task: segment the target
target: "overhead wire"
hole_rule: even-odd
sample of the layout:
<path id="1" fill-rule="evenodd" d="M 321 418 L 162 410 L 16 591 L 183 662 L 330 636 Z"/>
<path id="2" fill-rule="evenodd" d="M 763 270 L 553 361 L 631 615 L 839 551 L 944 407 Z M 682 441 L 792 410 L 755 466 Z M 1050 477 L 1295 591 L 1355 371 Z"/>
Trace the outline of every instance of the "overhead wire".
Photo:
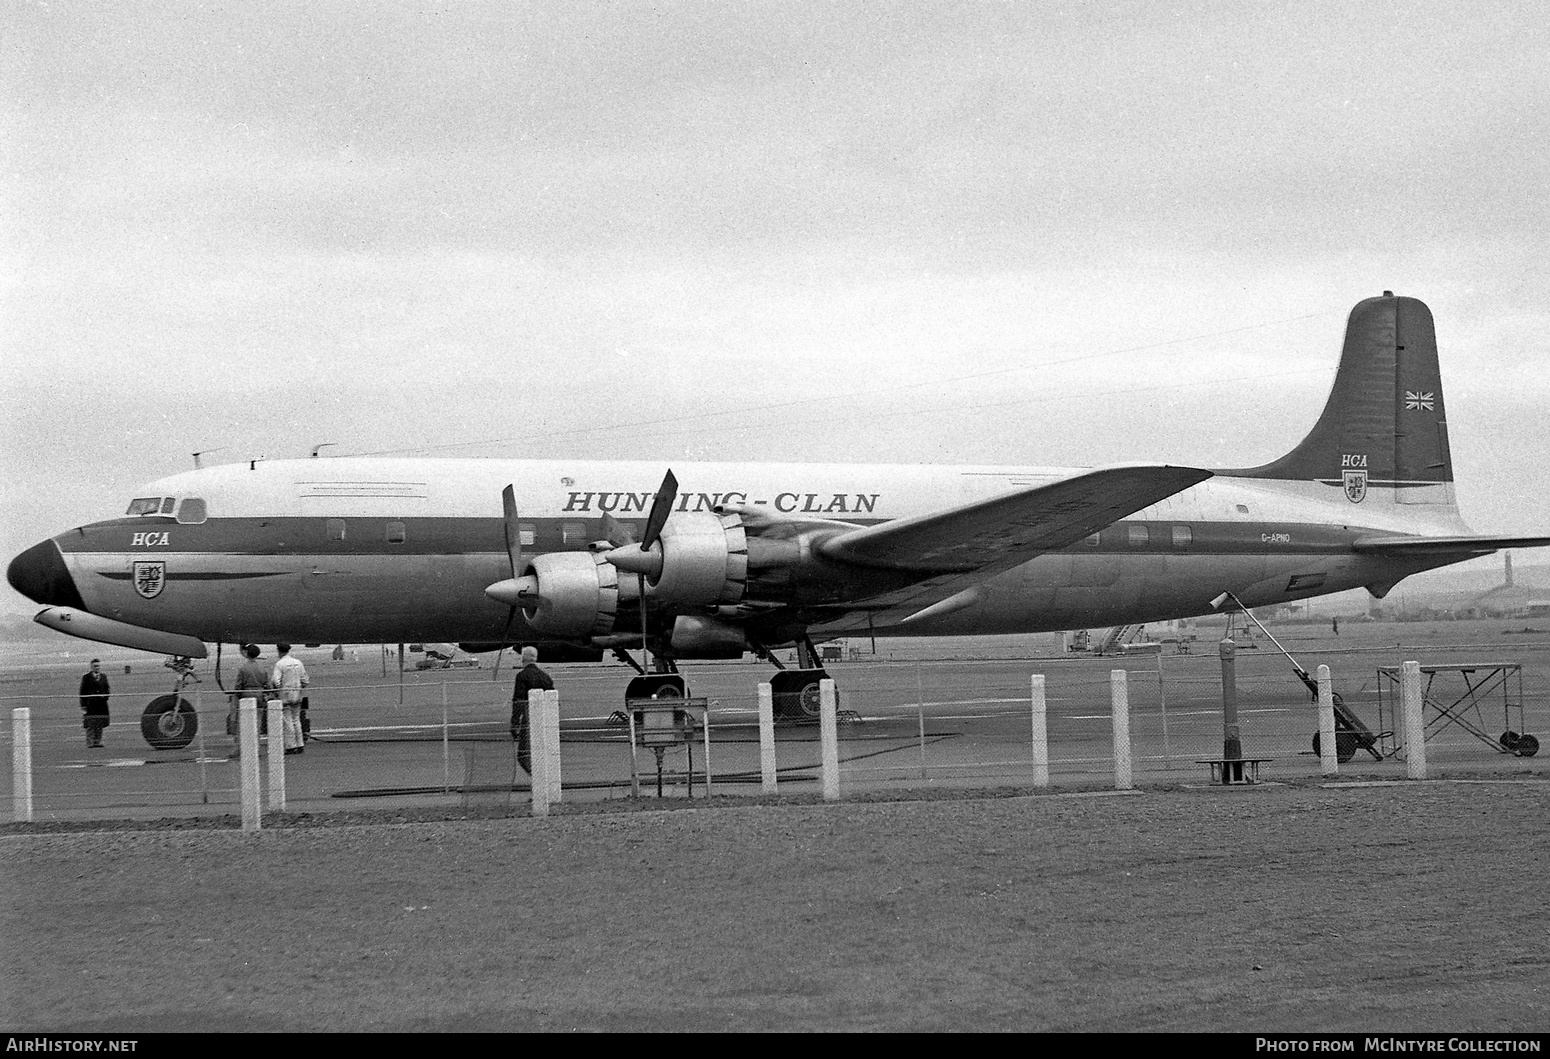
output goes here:
<path id="1" fill-rule="evenodd" d="M 1023 372 L 1041 370 L 1116 356 L 1165 348 L 1318 318 L 1330 314 L 1324 311 L 1178 338 L 944 378 L 939 376 L 926 380 L 834 394 L 805 396 L 789 400 L 694 414 L 698 421 L 734 416 L 746 416 L 835 401 L 878 396 L 929 387 L 941 387 Z M 622 430 L 636 431 L 655 426 L 673 426 L 683 433 L 703 432 L 723 428 L 707 426 L 684 431 L 682 415 L 661 418 L 592 424 L 587 426 L 512 436 L 353 453 L 357 456 L 385 456 L 426 453 L 479 446 L 490 446 Z M 1310 369 L 1303 371 L 1183 383 L 1074 395 L 1080 399 L 1145 391 L 1318 373 L 1327 369 Z M 873 419 L 908 414 L 914 415 L 1041 402 L 1056 398 L 1023 398 L 1007 402 L 874 414 Z"/>

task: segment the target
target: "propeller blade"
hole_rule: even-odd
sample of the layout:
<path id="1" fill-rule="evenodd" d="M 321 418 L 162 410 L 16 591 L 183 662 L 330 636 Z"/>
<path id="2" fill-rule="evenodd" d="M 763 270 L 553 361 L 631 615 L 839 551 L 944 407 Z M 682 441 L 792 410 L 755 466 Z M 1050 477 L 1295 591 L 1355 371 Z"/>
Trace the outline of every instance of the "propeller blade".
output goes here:
<path id="1" fill-rule="evenodd" d="M 523 564 L 521 549 L 521 537 L 513 485 L 508 484 L 502 492 L 505 538 L 510 566 L 510 575 L 514 578 L 521 576 Z"/>
<path id="2" fill-rule="evenodd" d="M 655 544 L 670 513 L 678 492 L 678 481 L 669 468 L 653 500 L 644 535 L 640 543 L 642 551 L 648 550 Z"/>
<path id="3" fill-rule="evenodd" d="M 517 600 L 522 594 L 517 585 L 524 566 L 521 550 L 521 537 L 513 484 L 508 484 L 502 491 L 503 515 L 503 525 L 511 577 L 509 581 L 498 582 L 490 589 L 499 588 L 501 592 L 493 595 L 488 588 L 485 592 L 493 598 L 510 604 L 507 621 L 492 673 L 492 680 L 498 680 L 504 650 L 517 614 Z"/>
<path id="4" fill-rule="evenodd" d="M 615 547 L 621 547 L 635 542 L 633 533 L 628 525 L 620 522 L 608 513 L 604 513 L 601 518 L 601 524 L 604 538 Z"/>

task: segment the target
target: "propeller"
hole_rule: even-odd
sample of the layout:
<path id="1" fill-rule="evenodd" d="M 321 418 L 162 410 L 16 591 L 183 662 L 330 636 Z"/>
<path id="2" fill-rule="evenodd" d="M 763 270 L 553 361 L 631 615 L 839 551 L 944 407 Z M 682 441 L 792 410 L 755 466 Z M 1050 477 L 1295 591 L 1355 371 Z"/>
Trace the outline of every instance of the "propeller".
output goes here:
<path id="1" fill-rule="evenodd" d="M 511 575 L 508 579 L 494 583 L 486 588 L 485 592 L 490 598 L 509 604 L 508 618 L 500 642 L 492 678 L 498 680 L 500 665 L 521 601 L 536 595 L 537 589 L 536 579 L 530 576 L 520 576 L 525 566 L 521 550 L 521 538 L 513 484 L 508 484 L 502 492 L 504 533 Z"/>
<path id="2" fill-rule="evenodd" d="M 670 468 L 655 494 L 641 542 L 635 543 L 629 528 L 608 514 L 603 515 L 602 524 L 605 535 L 614 547 L 606 556 L 607 560 L 619 570 L 636 573 L 638 577 L 643 659 L 643 666 L 648 666 L 650 660 L 647 642 L 647 577 L 655 578 L 661 575 L 663 560 L 660 537 L 678 494 L 678 482 Z"/>

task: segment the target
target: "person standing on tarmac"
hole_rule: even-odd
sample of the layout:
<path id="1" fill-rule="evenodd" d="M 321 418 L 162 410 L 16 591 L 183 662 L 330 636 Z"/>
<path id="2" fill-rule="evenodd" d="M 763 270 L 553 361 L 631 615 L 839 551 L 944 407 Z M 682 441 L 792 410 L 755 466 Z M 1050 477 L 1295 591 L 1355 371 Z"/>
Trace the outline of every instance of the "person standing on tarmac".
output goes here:
<path id="1" fill-rule="evenodd" d="M 83 725 L 86 735 L 86 743 L 89 748 L 103 748 L 103 730 L 110 724 L 109 705 L 110 686 L 107 676 L 101 672 L 100 659 L 92 659 L 89 672 L 82 676 L 79 689 L 80 705 L 83 711 Z"/>
<path id="2" fill-rule="evenodd" d="M 245 660 L 237 672 L 234 682 L 228 726 L 229 734 L 238 738 L 240 752 L 240 733 L 238 725 L 238 707 L 242 698 L 256 698 L 261 717 L 265 706 L 266 694 L 271 676 L 271 668 L 260 660 L 261 650 L 257 644 L 248 644 L 243 649 Z M 232 756 L 238 756 L 236 751 Z"/>
<path id="3" fill-rule="evenodd" d="M 304 753 L 304 741 L 300 719 L 303 690 L 310 685 L 304 665 L 289 654 L 290 645 L 285 643 L 276 644 L 278 657 L 273 669 L 270 680 L 270 687 L 277 692 L 283 707 L 283 734 L 285 755 Z"/>
<path id="4" fill-rule="evenodd" d="M 529 692 L 533 690 L 554 690 L 553 680 L 537 666 L 538 652 L 536 647 L 528 646 L 521 649 L 521 659 L 524 665 L 515 676 L 512 703 L 511 731 L 515 741 L 518 760 L 524 770 L 531 774 L 531 754 L 529 712 Z"/>

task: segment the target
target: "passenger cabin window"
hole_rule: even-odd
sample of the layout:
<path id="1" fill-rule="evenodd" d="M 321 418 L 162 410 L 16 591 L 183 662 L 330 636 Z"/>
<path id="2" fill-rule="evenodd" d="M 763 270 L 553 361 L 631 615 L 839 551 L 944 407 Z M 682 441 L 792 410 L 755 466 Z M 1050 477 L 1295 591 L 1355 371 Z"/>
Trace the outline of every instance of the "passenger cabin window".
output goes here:
<path id="1" fill-rule="evenodd" d="M 191 498 L 184 499 L 178 507 L 176 515 L 177 522 L 181 524 L 201 524 L 206 521 L 207 515 L 206 502 L 201 498 Z"/>
<path id="2" fill-rule="evenodd" d="M 159 497 L 151 497 L 147 498 L 137 498 L 132 500 L 126 512 L 126 516 L 134 516 L 153 515 L 160 512 L 163 500 Z"/>
<path id="3" fill-rule="evenodd" d="M 562 545 L 583 545 L 589 542 L 586 525 L 580 522 L 567 522 L 562 524 Z"/>
<path id="4" fill-rule="evenodd" d="M 1128 544 L 1132 547 L 1139 548 L 1146 547 L 1149 541 L 1149 535 L 1147 526 L 1140 524 L 1133 524 L 1127 527 Z"/>
<path id="5" fill-rule="evenodd" d="M 330 541 L 344 541 L 346 536 L 345 520 L 337 518 L 326 519 L 325 530 L 325 538 Z"/>
<path id="6" fill-rule="evenodd" d="M 1085 538 L 1083 543 L 1090 547 L 1097 548 L 1100 544 L 1101 533 L 1093 533 Z"/>
<path id="7" fill-rule="evenodd" d="M 521 545 L 525 547 L 536 545 L 536 525 L 529 523 L 519 523 L 519 538 Z"/>
<path id="8" fill-rule="evenodd" d="M 406 531 L 405 524 L 401 521 L 388 521 L 386 524 L 386 542 L 392 544 L 400 544 L 405 542 L 406 538 Z"/>
<path id="9" fill-rule="evenodd" d="M 1181 550 L 1188 549 L 1192 543 L 1192 529 L 1188 526 L 1173 526 L 1171 530 L 1173 548 Z"/>

